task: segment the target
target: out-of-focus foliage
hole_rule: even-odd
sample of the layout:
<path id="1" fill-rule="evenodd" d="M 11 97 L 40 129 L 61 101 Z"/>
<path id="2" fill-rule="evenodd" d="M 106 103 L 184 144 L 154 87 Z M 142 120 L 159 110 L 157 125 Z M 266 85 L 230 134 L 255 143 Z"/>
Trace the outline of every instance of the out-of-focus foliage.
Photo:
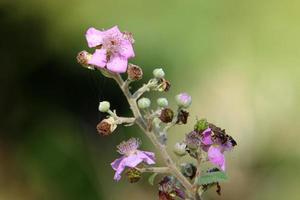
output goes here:
<path id="1" fill-rule="evenodd" d="M 185 91 L 193 96 L 190 122 L 187 126 L 174 129 L 171 134 L 170 147 L 193 126 L 195 117 L 206 117 L 211 121 L 227 129 L 228 133 L 237 139 L 238 146 L 228 157 L 228 165 L 230 181 L 223 184 L 222 199 L 238 200 L 243 199 L 252 200 L 297 199 L 298 195 L 300 160 L 300 150 L 298 146 L 300 127 L 298 122 L 300 109 L 300 42 L 299 1 L 254 0 L 248 1 L 229 0 L 225 1 L 179 0 L 106 0 L 67 1 L 57 0 L 1 0 L 0 5 L 1 42 L 0 47 L 1 62 L 0 85 L 0 199 L 123 199 L 153 199 L 157 192 L 144 178 L 144 184 L 130 185 L 123 181 L 115 184 L 112 179 L 113 174 L 109 164 L 116 156 L 115 145 L 130 135 L 139 135 L 134 126 L 128 129 L 119 128 L 116 134 L 108 138 L 103 138 L 96 135 L 95 126 L 102 117 L 97 111 L 98 101 L 107 99 L 120 114 L 129 115 L 126 103 L 113 81 L 105 79 L 99 74 L 79 67 L 75 60 L 76 53 L 83 49 L 87 49 L 84 34 L 88 27 L 107 28 L 117 24 L 120 28 L 134 33 L 136 58 L 132 61 L 142 67 L 149 78 L 152 68 L 163 66 L 168 78 L 172 83 L 172 90 L 167 96 L 171 100 L 175 94 Z M 206 195 L 207 199 L 218 199 L 212 191 Z M 151 147 L 144 138 L 144 148 L 149 150 Z"/>

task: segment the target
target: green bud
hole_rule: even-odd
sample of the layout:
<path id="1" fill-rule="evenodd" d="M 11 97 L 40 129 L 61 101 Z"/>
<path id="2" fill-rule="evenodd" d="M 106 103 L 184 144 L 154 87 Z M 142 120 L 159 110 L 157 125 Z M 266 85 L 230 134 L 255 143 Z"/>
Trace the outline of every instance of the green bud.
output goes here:
<path id="1" fill-rule="evenodd" d="M 183 156 L 186 155 L 186 149 L 187 145 L 184 143 L 178 143 L 180 142 L 176 143 L 174 146 L 174 149 L 173 150 L 175 154 L 179 156 Z"/>
<path id="2" fill-rule="evenodd" d="M 100 103 L 98 108 L 100 112 L 108 112 L 110 108 L 110 103 L 107 101 L 104 101 L 100 102 Z"/>
<path id="3" fill-rule="evenodd" d="M 160 79 L 164 77 L 165 75 L 165 73 L 162 68 L 157 68 L 153 70 L 153 74 L 155 78 L 159 78 Z"/>
<path id="4" fill-rule="evenodd" d="M 150 107 L 151 103 L 150 99 L 146 98 L 142 98 L 138 100 L 138 107 L 141 109 L 145 109 Z"/>
<path id="5" fill-rule="evenodd" d="M 157 100 L 157 104 L 161 107 L 166 108 L 164 107 L 168 107 L 168 100 L 165 98 L 160 98 L 158 99 Z"/>
<path id="6" fill-rule="evenodd" d="M 208 128 L 209 126 L 209 124 L 206 119 L 201 119 L 197 121 L 194 127 L 194 130 L 198 132 L 202 132 Z"/>

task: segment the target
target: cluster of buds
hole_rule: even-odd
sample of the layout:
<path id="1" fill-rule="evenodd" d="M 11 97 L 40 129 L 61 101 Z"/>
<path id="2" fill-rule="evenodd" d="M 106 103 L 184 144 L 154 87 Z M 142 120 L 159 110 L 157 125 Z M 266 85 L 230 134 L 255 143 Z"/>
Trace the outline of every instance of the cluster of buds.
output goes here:
<path id="1" fill-rule="evenodd" d="M 154 173 L 155 177 L 157 173 L 168 174 L 171 176 L 164 176 L 158 185 L 158 191 L 159 200 L 192 199 L 200 199 L 201 194 L 213 186 L 217 186 L 217 193 L 220 194 L 221 190 L 218 177 L 212 175 L 225 171 L 225 159 L 224 152 L 233 149 L 237 144 L 235 140 L 222 129 L 208 122 L 204 119 L 197 121 L 192 131 L 188 133 L 183 141 L 177 142 L 174 146 L 174 153 L 179 157 L 188 155 L 197 161 L 196 164 L 192 162 L 181 163 L 178 167 L 166 150 L 166 145 L 168 137 L 168 132 L 173 126 L 187 124 L 189 114 L 188 109 L 192 103 L 192 97 L 188 94 L 183 92 L 175 96 L 176 109 L 172 109 L 167 98 L 161 97 L 156 100 L 156 109 L 152 103 L 151 99 L 143 96 L 148 91 L 168 92 L 171 86 L 170 82 L 165 78 L 166 74 L 162 68 L 157 68 L 153 70 L 153 77 L 145 84 L 136 91 L 132 93 L 130 83 L 143 79 L 143 70 L 138 66 L 134 64 L 128 63 L 128 60 L 136 56 L 133 47 L 134 42 L 133 35 L 128 32 L 121 32 L 117 26 L 115 26 L 107 30 L 99 30 L 92 27 L 87 30 L 86 34 L 86 38 L 89 48 L 95 48 L 92 54 L 86 51 L 79 52 L 77 56 L 77 61 L 85 68 L 93 70 L 99 70 L 104 76 L 115 79 L 126 97 L 134 116 L 132 117 L 121 117 L 117 115 L 116 110 L 112 111 L 109 101 L 101 101 L 98 108 L 99 111 L 108 115 L 103 118 L 96 127 L 97 132 L 102 136 L 109 136 L 116 130 L 118 125 L 130 126 L 135 123 L 140 127 L 151 140 L 155 147 L 161 152 L 163 160 L 165 161 L 166 167 L 148 167 L 157 163 L 154 152 L 140 150 L 141 140 L 136 138 L 131 138 L 126 141 L 122 141 L 117 147 L 117 152 L 121 155 L 111 163 L 111 167 L 115 171 L 114 180 L 119 181 L 124 171 L 129 183 L 137 183 L 142 177 L 143 173 L 148 172 Z M 207 177 L 203 178 L 201 175 L 203 171 L 200 167 L 201 163 L 208 161 L 218 167 L 206 171 Z M 120 73 L 127 73 L 127 80 L 123 80 Z"/>

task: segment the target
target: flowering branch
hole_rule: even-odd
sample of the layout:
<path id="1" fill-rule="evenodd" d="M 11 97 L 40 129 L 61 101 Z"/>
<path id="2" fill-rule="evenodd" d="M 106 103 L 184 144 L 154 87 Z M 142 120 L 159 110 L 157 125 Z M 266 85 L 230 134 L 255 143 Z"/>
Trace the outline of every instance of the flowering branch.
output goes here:
<path id="1" fill-rule="evenodd" d="M 141 143 L 140 139 L 132 138 L 122 142 L 117 146 L 117 150 L 122 156 L 111 163 L 112 168 L 115 171 L 114 180 L 119 181 L 124 170 L 127 168 L 125 173 L 130 183 L 138 182 L 143 173 L 154 173 L 151 177 L 151 185 L 157 173 L 165 175 L 159 183 L 159 200 L 175 200 L 175 197 L 187 200 L 201 200 L 203 192 L 215 186 L 217 187 L 217 193 L 221 195 L 221 188 L 219 183 L 226 180 L 225 167 L 225 159 L 224 152 L 232 149 L 237 143 L 232 137 L 226 134 L 225 130 L 218 127 L 213 124 L 206 121 L 206 119 L 197 120 L 193 130 L 186 135 L 185 139 L 175 144 L 174 149 L 174 153 L 179 157 L 187 155 L 196 160 L 196 165 L 192 162 L 178 164 L 171 157 L 167 150 L 168 130 L 174 126 L 186 124 L 189 116 L 188 109 L 192 102 L 192 98 L 186 93 L 180 93 L 175 98 L 177 106 L 176 114 L 170 107 L 166 98 L 160 98 L 156 100 L 158 107 L 155 111 L 151 109 L 151 100 L 141 96 L 149 91 L 167 92 L 170 88 L 170 82 L 165 79 L 165 74 L 162 68 L 154 69 L 152 78 L 134 93 L 130 92 L 130 84 L 141 79 L 143 75 L 143 71 L 138 65 L 128 64 L 128 59 L 133 58 L 135 55 L 133 48 L 134 41 L 131 33 L 126 32 L 122 32 L 116 27 L 103 31 L 92 28 L 88 29 L 86 36 L 89 48 L 95 48 L 95 52 L 91 54 L 85 51 L 80 52 L 77 57 L 78 62 L 87 69 L 94 70 L 99 70 L 103 75 L 116 81 L 126 98 L 134 117 L 121 117 L 117 115 L 115 110 L 110 110 L 110 103 L 106 101 L 99 102 L 99 111 L 103 112 L 109 115 L 97 124 L 97 132 L 102 136 L 107 136 L 111 134 L 116 130 L 118 125 L 123 125 L 128 126 L 136 124 L 140 129 L 150 140 L 153 145 L 160 154 L 165 166 L 161 167 L 149 167 L 155 163 L 155 154 L 152 152 L 139 150 Z M 202 165 L 204 161 L 209 161 L 213 165 L 218 166 L 213 168 L 204 169 Z M 127 72 L 128 78 L 124 81 L 120 74 Z"/>
<path id="2" fill-rule="evenodd" d="M 165 146 L 161 144 L 158 140 L 154 132 L 149 131 L 145 121 L 141 114 L 136 102 L 135 97 L 133 98 L 128 88 L 123 88 L 124 82 L 120 75 L 119 74 L 115 74 L 114 78 L 119 85 L 123 92 L 126 98 L 135 117 L 136 121 L 136 123 L 141 129 L 148 137 L 153 144 L 159 151 L 165 163 L 173 173 L 175 177 L 179 180 L 189 193 L 192 193 L 193 189 L 191 184 L 190 183 L 180 172 L 177 168 L 176 165 L 167 152 Z"/>

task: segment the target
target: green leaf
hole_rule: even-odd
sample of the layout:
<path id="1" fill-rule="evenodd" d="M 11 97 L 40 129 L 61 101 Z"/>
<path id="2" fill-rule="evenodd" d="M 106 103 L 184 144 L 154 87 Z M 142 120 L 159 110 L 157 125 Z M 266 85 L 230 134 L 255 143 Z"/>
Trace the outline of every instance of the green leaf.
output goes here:
<path id="1" fill-rule="evenodd" d="M 201 178 L 198 179 L 198 183 L 199 185 L 203 185 L 219 182 L 223 182 L 228 180 L 228 176 L 223 172 L 222 171 L 218 171 L 216 172 L 212 172 L 205 174 L 199 177 Z"/>
<path id="2" fill-rule="evenodd" d="M 153 173 L 148 179 L 149 184 L 153 186 L 154 184 L 155 177 L 159 174 L 157 173 Z"/>

